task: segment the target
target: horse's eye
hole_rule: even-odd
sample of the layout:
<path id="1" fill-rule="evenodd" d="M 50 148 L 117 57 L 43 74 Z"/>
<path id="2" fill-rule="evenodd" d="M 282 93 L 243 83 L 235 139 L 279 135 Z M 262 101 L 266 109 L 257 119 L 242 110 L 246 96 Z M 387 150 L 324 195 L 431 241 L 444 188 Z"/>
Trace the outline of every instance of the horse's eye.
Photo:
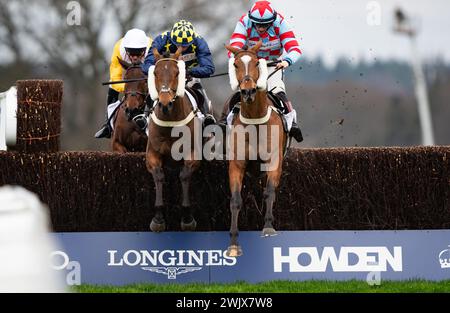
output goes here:
<path id="1" fill-rule="evenodd" d="M 237 65 L 235 63 L 233 64 L 236 69 L 237 67 Z"/>
<path id="2" fill-rule="evenodd" d="M 256 66 L 259 66 L 260 64 L 259 60 L 256 64 Z"/>

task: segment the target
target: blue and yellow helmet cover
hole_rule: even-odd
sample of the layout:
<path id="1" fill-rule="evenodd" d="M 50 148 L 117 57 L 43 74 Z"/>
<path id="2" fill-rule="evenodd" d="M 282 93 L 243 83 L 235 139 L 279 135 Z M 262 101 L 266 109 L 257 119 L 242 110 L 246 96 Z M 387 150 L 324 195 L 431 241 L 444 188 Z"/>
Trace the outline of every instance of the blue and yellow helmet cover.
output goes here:
<path id="1" fill-rule="evenodd" d="M 170 34 L 170 37 L 173 44 L 178 45 L 185 46 L 189 46 L 193 42 L 196 35 L 193 25 L 189 21 L 183 20 L 178 21 L 180 22 L 175 23 Z"/>

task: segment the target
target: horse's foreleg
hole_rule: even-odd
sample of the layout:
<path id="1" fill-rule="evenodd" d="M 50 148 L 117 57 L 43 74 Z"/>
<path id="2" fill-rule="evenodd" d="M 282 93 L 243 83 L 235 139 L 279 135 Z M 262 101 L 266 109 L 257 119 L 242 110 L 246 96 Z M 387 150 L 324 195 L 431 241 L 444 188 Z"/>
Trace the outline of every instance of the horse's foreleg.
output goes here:
<path id="1" fill-rule="evenodd" d="M 146 151 L 147 144 L 148 140 L 147 136 L 141 135 L 139 139 L 138 144 L 136 146 L 138 147 L 138 151 Z"/>
<path id="2" fill-rule="evenodd" d="M 238 221 L 239 213 L 242 207 L 242 200 L 241 193 L 243 177 L 245 172 L 245 161 L 241 161 L 231 160 L 229 167 L 229 175 L 231 195 L 230 205 L 231 215 L 231 220 L 230 235 L 231 241 L 227 251 L 227 255 L 231 257 L 236 257 L 242 255 L 242 250 L 238 243 Z"/>
<path id="3" fill-rule="evenodd" d="M 154 232 L 161 232 L 165 231 L 165 223 L 163 211 L 164 206 L 163 199 L 163 187 L 165 178 L 164 173 L 162 167 L 156 167 L 151 171 L 155 184 L 156 193 L 155 202 L 155 211 L 156 209 L 155 215 L 151 222 L 150 229 Z"/>
<path id="4" fill-rule="evenodd" d="M 123 145 L 117 140 L 115 139 L 115 135 L 113 138 L 112 145 L 112 151 L 115 152 L 120 153 L 124 153 L 128 152 L 127 148 Z"/>
<path id="5" fill-rule="evenodd" d="M 276 170 L 267 173 L 267 180 L 266 185 L 264 191 L 264 197 L 266 209 L 265 218 L 265 222 L 263 230 L 262 235 L 266 237 L 269 236 L 273 236 L 278 235 L 273 226 L 273 219 L 274 221 L 273 212 L 273 207 L 276 197 L 276 192 L 279 185 L 281 174 L 281 163 Z"/>
<path id="6" fill-rule="evenodd" d="M 189 193 L 191 179 L 193 174 L 200 164 L 199 161 L 188 160 L 184 162 L 184 165 L 180 173 L 180 178 L 182 186 L 182 207 L 183 213 L 181 224 L 181 229 L 184 231 L 195 231 L 197 223 L 195 219 L 192 214 L 192 210 Z"/>
<path id="7" fill-rule="evenodd" d="M 156 192 L 155 201 L 155 215 L 151 222 L 150 229 L 154 232 L 161 232 L 165 230 L 165 222 L 163 212 L 164 205 L 163 200 L 163 187 L 165 178 L 161 160 L 151 155 L 149 156 L 147 153 L 147 160 L 146 164 L 149 171 L 152 175 L 154 180 Z"/>
<path id="8" fill-rule="evenodd" d="M 141 132 L 134 130 L 136 131 L 133 131 L 129 138 L 130 141 L 129 144 L 130 147 L 133 147 L 133 152 L 142 152 L 146 151 L 147 144 L 148 140 L 147 136 L 142 134 Z"/>

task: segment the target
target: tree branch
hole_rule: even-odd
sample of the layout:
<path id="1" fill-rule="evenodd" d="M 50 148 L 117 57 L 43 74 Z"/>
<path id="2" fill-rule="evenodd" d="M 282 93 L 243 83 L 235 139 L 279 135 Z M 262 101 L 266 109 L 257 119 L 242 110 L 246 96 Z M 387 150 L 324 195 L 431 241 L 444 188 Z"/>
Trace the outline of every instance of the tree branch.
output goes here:
<path id="1" fill-rule="evenodd" d="M 5 43 L 6 41 L 6 47 L 13 53 L 15 62 L 19 63 L 23 63 L 24 61 L 22 53 L 22 50 L 20 46 L 18 37 L 19 35 L 16 24 L 13 21 L 13 13 L 10 6 L 11 1 L 4 0 L 0 0 L 0 7 L 2 8 L 0 11 L 0 26 L 3 26 L 5 28 L 6 38 Z"/>

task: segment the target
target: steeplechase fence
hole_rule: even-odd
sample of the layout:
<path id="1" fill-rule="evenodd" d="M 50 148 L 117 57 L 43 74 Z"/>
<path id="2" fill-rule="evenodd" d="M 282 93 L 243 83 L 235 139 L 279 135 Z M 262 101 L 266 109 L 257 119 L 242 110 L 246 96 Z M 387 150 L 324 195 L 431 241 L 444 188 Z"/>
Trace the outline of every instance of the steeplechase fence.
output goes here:
<path id="1" fill-rule="evenodd" d="M 274 212 L 277 228 L 285 230 L 308 230 L 441 229 L 450 228 L 450 147 L 433 147 L 429 148 L 362 148 L 340 149 L 306 149 L 292 150 L 285 159 L 283 174 Z M 30 154 L 11 152 L 0 152 L 0 185 L 10 184 L 23 186 L 37 194 L 50 208 L 54 230 L 59 231 L 146 231 L 154 212 L 154 186 L 152 177 L 146 170 L 144 153 L 124 154 L 99 152 L 65 152 Z M 227 230 L 229 226 L 229 194 L 227 164 L 221 161 L 204 162 L 193 180 L 191 194 L 199 231 Z M 240 229 L 245 230 L 258 230 L 263 227 L 264 217 L 262 179 L 246 177 L 243 192 L 244 206 L 240 216 Z M 166 170 L 167 183 L 165 187 L 166 212 L 169 230 L 178 231 L 180 218 L 181 187 L 176 169 Z"/>

